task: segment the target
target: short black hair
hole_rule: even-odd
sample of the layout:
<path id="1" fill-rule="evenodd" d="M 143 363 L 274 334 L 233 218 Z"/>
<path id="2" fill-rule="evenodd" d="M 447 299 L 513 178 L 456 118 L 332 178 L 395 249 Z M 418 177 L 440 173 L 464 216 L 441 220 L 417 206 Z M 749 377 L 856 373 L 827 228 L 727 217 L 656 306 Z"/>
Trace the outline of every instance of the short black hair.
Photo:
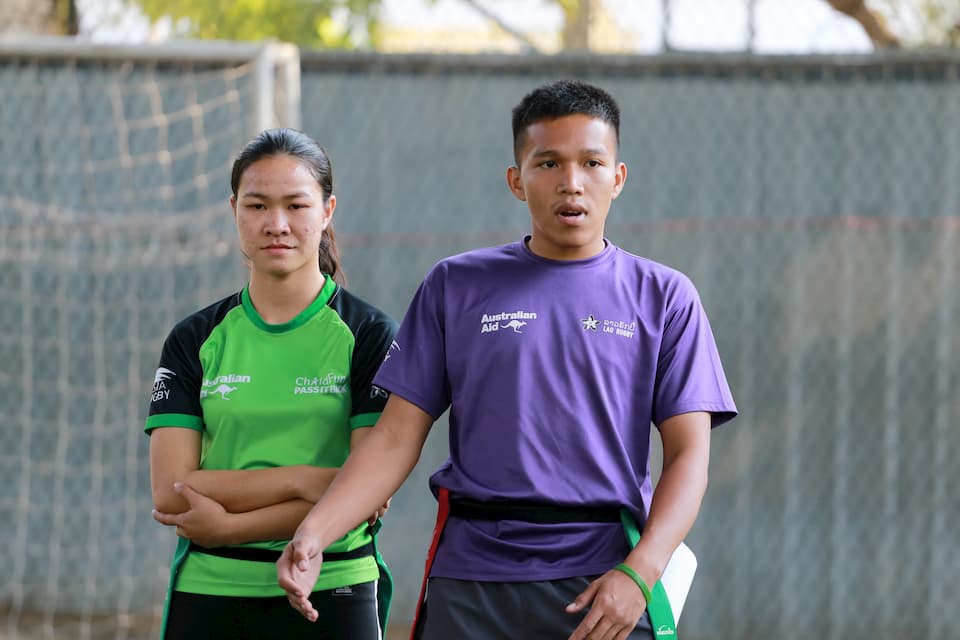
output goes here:
<path id="1" fill-rule="evenodd" d="M 529 126 L 540 121 L 557 119 L 565 116 L 581 114 L 596 118 L 608 123 L 613 128 L 618 148 L 619 142 L 620 112 L 617 103 L 611 95 L 599 87 L 579 81 L 571 80 L 561 80 L 540 86 L 525 96 L 512 112 L 512 123 L 515 161 L 519 164 L 520 149 L 525 140 L 526 131 Z"/>

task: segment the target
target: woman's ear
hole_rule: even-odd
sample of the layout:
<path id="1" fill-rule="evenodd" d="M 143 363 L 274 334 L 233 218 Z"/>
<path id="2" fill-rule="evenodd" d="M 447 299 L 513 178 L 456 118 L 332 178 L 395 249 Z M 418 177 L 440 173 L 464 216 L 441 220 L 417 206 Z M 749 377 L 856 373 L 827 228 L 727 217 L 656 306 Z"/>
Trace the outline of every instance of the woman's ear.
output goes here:
<path id="1" fill-rule="evenodd" d="M 324 219 L 322 225 L 322 229 L 324 230 L 331 224 L 337 203 L 335 194 L 331 194 L 324 204 Z"/>

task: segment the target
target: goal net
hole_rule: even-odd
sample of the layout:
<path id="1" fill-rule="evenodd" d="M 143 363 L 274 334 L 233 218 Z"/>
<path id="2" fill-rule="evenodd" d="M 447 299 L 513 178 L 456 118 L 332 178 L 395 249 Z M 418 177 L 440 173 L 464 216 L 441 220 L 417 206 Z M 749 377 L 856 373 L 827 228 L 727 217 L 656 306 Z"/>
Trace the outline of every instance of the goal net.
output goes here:
<path id="1" fill-rule="evenodd" d="M 0 513 L 5 539 L 0 548 L 0 636 L 7 638 L 156 637 L 174 536 L 152 521 L 147 448 L 142 422 L 163 337 L 180 318 L 242 284 L 244 277 L 228 205 L 230 162 L 240 147 L 263 122 L 259 50 L 249 46 L 132 52 L 72 49 L 64 54 L 55 40 L 40 39 L 18 52 L 0 54 L 0 131 L 0 365 Z"/>

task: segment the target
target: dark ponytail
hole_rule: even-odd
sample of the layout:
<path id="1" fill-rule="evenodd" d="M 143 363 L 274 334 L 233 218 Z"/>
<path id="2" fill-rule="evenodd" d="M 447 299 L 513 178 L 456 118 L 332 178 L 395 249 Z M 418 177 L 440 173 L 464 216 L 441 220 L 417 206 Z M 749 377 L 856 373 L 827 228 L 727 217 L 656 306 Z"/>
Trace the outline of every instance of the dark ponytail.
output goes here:
<path id="1" fill-rule="evenodd" d="M 346 276 L 340 265 L 341 259 L 339 249 L 336 243 L 332 220 L 321 236 L 319 256 L 319 263 L 321 272 L 328 274 L 341 286 L 346 286 Z"/>
<path id="2" fill-rule="evenodd" d="M 301 131 L 287 128 L 264 130 L 246 145 L 234 161 L 231 174 L 231 185 L 233 196 L 237 198 L 240 179 L 249 166 L 262 159 L 276 155 L 285 154 L 298 159 L 308 168 L 322 189 L 324 204 L 328 201 L 333 192 L 333 169 L 328 155 L 321 145 Z M 346 286 L 346 276 L 340 265 L 341 259 L 331 221 L 326 230 L 322 233 L 319 250 L 319 264 L 321 272 L 329 275 L 341 286 Z"/>

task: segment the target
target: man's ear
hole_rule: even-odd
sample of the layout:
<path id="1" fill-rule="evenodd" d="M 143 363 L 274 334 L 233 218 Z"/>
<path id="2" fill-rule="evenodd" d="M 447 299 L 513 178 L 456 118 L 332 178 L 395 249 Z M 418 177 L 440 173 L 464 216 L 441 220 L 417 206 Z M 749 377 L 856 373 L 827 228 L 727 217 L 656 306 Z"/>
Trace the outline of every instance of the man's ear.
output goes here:
<path id="1" fill-rule="evenodd" d="M 526 201 L 526 198 L 521 178 L 520 169 L 516 166 L 511 166 L 507 169 L 506 176 L 506 180 L 511 193 L 519 200 Z"/>
<path id="2" fill-rule="evenodd" d="M 237 212 L 237 201 L 236 196 L 231 195 L 229 202 L 232 209 L 235 220 L 236 222 Z"/>
<path id="3" fill-rule="evenodd" d="M 616 173 L 615 182 L 611 199 L 616 199 L 620 193 L 621 193 L 625 183 L 627 175 L 627 167 L 624 162 L 619 162 L 616 169 Z"/>

